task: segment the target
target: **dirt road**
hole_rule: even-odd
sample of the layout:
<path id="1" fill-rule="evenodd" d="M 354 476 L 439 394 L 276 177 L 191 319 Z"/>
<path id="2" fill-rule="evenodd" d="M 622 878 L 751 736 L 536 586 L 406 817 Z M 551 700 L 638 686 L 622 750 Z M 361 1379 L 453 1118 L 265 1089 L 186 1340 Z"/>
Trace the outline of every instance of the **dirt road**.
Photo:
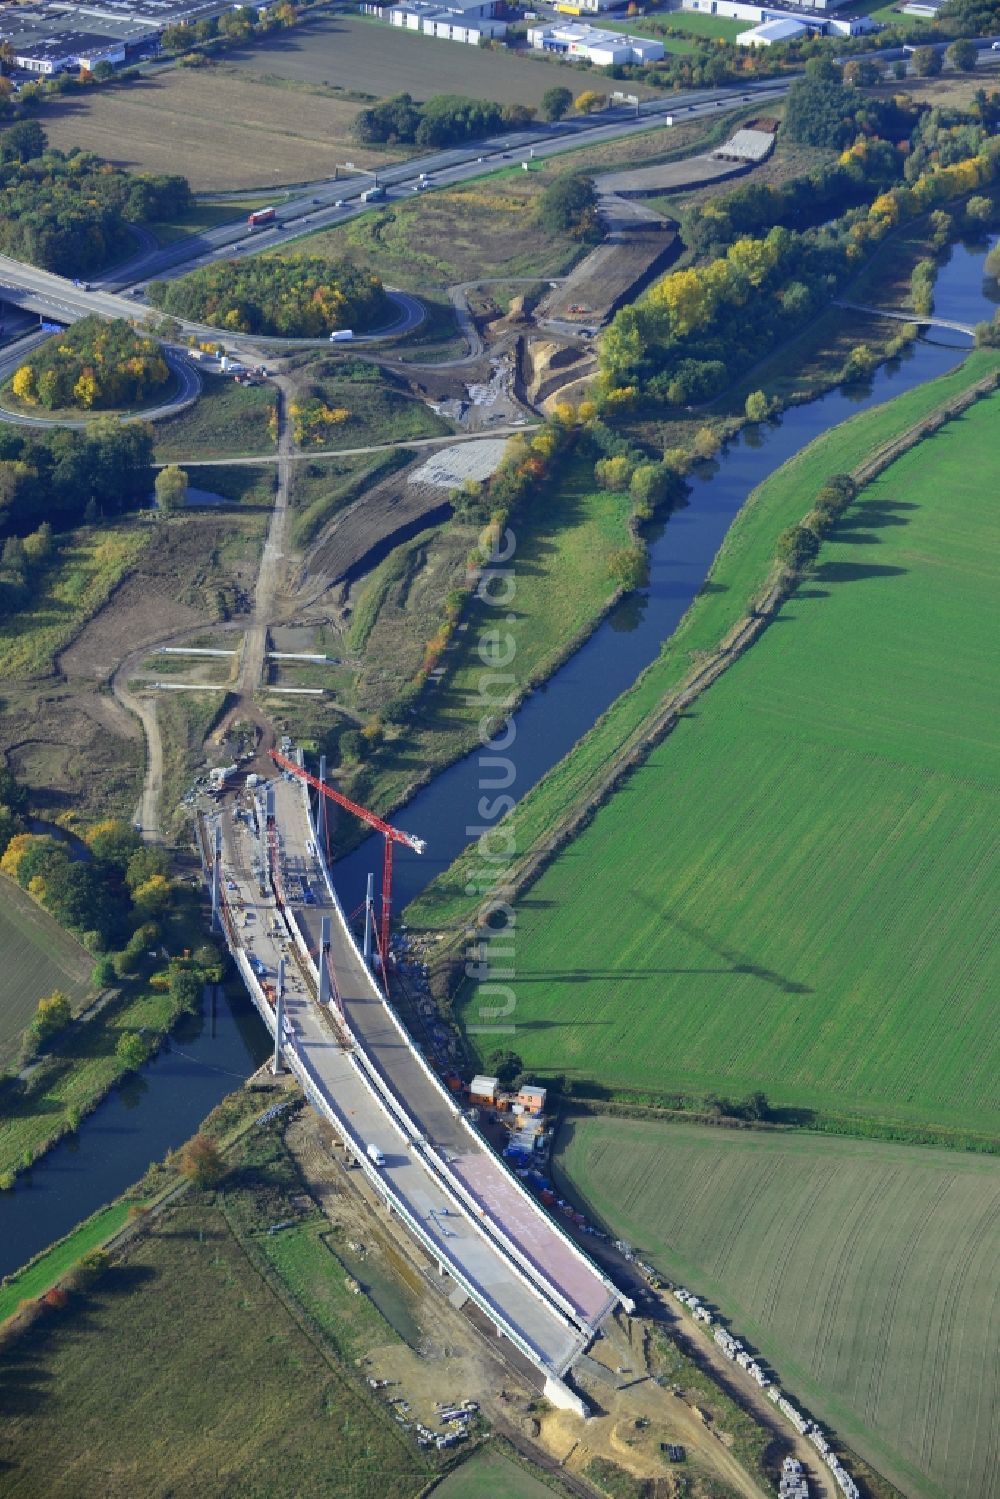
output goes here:
<path id="1" fill-rule="evenodd" d="M 148 654 L 148 647 L 144 647 L 124 660 L 112 677 L 112 690 L 117 702 L 141 721 L 146 741 L 146 765 L 142 789 L 135 816 L 146 842 L 157 843 L 162 841 L 159 819 L 159 806 L 163 783 L 163 751 L 157 716 L 157 705 L 155 699 L 138 696 L 129 690 L 127 684 L 133 670 Z"/>
<path id="2" fill-rule="evenodd" d="M 253 613 L 245 635 L 238 691 L 243 705 L 252 706 L 254 694 L 262 683 L 268 631 L 273 619 L 276 590 L 280 566 L 285 554 L 294 444 L 293 424 L 289 412 L 294 387 L 287 378 L 280 376 L 275 379 L 278 389 L 277 411 L 279 424 L 277 462 L 277 482 L 274 506 L 261 560 L 255 591 Z"/>

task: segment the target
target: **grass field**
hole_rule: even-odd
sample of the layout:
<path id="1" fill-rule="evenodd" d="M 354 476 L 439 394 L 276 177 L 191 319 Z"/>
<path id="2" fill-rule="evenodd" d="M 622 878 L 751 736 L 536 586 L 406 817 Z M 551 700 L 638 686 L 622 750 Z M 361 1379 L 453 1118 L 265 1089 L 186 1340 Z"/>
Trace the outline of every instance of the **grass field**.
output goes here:
<path id="1" fill-rule="evenodd" d="M 0 1065 L 12 1055 L 41 998 L 59 988 L 77 1005 L 87 994 L 94 960 L 88 952 L 25 892 L 11 880 L 0 879 L 0 961 L 3 975 L 0 981 Z"/>
<path id="2" fill-rule="evenodd" d="M 452 431 L 452 426 L 421 400 L 413 397 L 387 374 L 372 366 L 356 360 L 339 361 L 335 358 L 325 357 L 303 360 L 295 370 L 296 390 L 295 402 L 301 407 L 300 445 L 306 448 L 333 449 L 359 447 L 368 444 L 387 444 L 420 437 L 442 435 Z M 331 409 L 347 413 L 346 419 L 336 424 L 308 423 L 309 402 L 318 400 Z"/>
<path id="3" fill-rule="evenodd" d="M 752 22 L 696 12 L 679 11 L 666 14 L 654 14 L 644 17 L 630 17 L 625 21 L 598 21 L 594 24 L 610 30 L 626 30 L 630 33 L 663 40 L 669 54 L 682 54 L 697 51 L 696 39 L 701 38 L 731 42 L 752 26 Z"/>
<path id="4" fill-rule="evenodd" d="M 496 51 L 449 43 L 358 17 L 326 17 L 285 34 L 269 46 L 248 49 L 235 66 L 249 73 L 288 80 L 300 84 L 334 86 L 384 98 L 404 91 L 421 101 L 439 93 L 453 93 L 503 103 L 539 104 L 546 89 L 555 85 L 567 85 L 575 95 L 587 89 L 609 94 L 619 85 L 596 69 L 583 70 L 500 49 Z M 645 97 L 653 91 L 640 87 Z"/>
<path id="5" fill-rule="evenodd" d="M 1000 478 L 1000 453 L 992 440 L 1000 399 L 993 396 L 898 461 L 854 506 L 808 580 L 753 649 L 737 662 L 536 883 L 518 913 L 518 1048 L 529 1067 L 609 1087 L 685 1093 L 765 1091 L 777 1104 L 997 1134 L 997 1038 L 989 1013 L 996 982 L 997 862 L 988 813 L 999 772 L 988 728 L 997 689 L 994 659 L 981 625 L 997 585 L 996 514 L 988 499 Z M 833 433 L 766 484 L 728 540 L 713 588 L 739 587 L 739 603 L 774 542 L 759 506 L 803 506 L 825 474 L 849 467 L 852 426 Z M 733 608 L 725 593 L 712 593 L 717 609 L 693 610 L 657 668 L 706 641 L 699 626 Z M 886 436 L 886 412 L 860 418 L 874 438 Z M 477 1019 L 474 995 L 462 1008 L 466 1021 Z"/>
<path id="6" fill-rule="evenodd" d="M 301 243 L 306 254 L 346 255 L 357 263 L 374 266 L 386 283 L 416 292 L 488 276 L 492 267 L 506 277 L 562 275 L 581 255 L 581 245 L 568 235 L 548 234 L 535 219 L 535 206 L 546 181 L 553 180 L 557 172 L 551 167 L 543 174 L 496 175 L 471 185 L 423 194 L 419 200 L 363 215 L 339 229 L 320 231 Z"/>
<path id="7" fill-rule="evenodd" d="M 274 393 L 265 386 L 245 387 L 217 376 L 206 378 L 203 393 L 194 406 L 155 427 L 157 461 L 193 458 L 208 458 L 273 452 L 276 445 L 268 429 L 268 419 L 274 407 Z"/>
<path id="8" fill-rule="evenodd" d="M 497 1499 L 501 1494 L 506 1499 L 551 1499 L 554 1489 L 523 1468 L 499 1454 L 477 1454 L 432 1489 L 433 1499 Z"/>
<path id="9" fill-rule="evenodd" d="M 322 87 L 291 88 L 282 80 L 262 76 L 285 58 L 288 49 L 310 51 L 309 33 L 303 31 L 293 43 L 279 42 L 280 56 L 271 56 L 266 48 L 253 49 L 241 64 L 229 62 L 197 70 L 174 69 L 146 81 L 63 100 L 46 112 L 45 130 L 54 148 L 90 150 L 129 169 L 159 173 L 183 170 L 195 191 L 208 192 L 272 187 L 332 176 L 334 164 L 347 155 L 361 167 L 400 158 L 406 151 L 374 151 L 355 145 L 349 130 L 360 106 Z M 244 205 L 235 205 L 229 216 L 245 213 Z"/>
<path id="10" fill-rule="evenodd" d="M 829 474 L 848 471 L 864 459 L 874 446 L 905 432 L 941 403 L 951 399 L 997 366 L 1000 356 L 984 351 L 972 355 L 957 371 L 916 388 L 837 427 L 802 450 L 749 496 L 728 532 L 703 587 L 655 661 L 548 775 L 517 804 L 518 848 L 544 845 L 566 813 L 586 795 L 623 752 L 661 702 L 685 677 L 694 661 L 713 650 L 744 614 L 748 599 L 759 593 L 770 573 L 780 532 L 801 519 L 812 497 Z M 464 893 L 470 870 L 479 867 L 478 857 L 461 858 L 407 908 L 410 924 L 431 930 L 463 926 L 472 916 L 476 904 Z"/>
<path id="11" fill-rule="evenodd" d="M 149 536 L 140 529 L 119 527 L 83 530 L 59 547 L 57 556 L 32 582 L 32 596 L 26 608 L 0 618 L 0 676 L 8 679 L 39 675 L 51 670 L 55 654 L 66 645 L 86 619 L 98 610 L 127 571 L 132 568 L 148 544 Z"/>
<path id="12" fill-rule="evenodd" d="M 602 1218 L 666 1273 L 717 1304 L 737 1332 L 761 1350 L 792 1394 L 913 1499 L 989 1499 L 1000 1491 L 995 1461 L 1000 1391 L 994 1352 L 1000 1329 L 995 1284 L 996 1221 L 1000 1212 L 1000 1163 L 910 1146 L 598 1118 L 572 1120 L 559 1134 L 559 1167 Z"/>
<path id="13" fill-rule="evenodd" d="M 430 1468 L 384 1413 L 326 1359 L 254 1269 L 221 1213 L 207 1202 L 177 1209 L 76 1310 L 42 1324 L 6 1351 L 2 1379 L 4 1493 L 12 1499 L 101 1493 L 111 1499 L 136 1494 L 245 1495 L 271 1499 L 323 1492 L 347 1499 L 406 1499 L 423 1491 Z"/>

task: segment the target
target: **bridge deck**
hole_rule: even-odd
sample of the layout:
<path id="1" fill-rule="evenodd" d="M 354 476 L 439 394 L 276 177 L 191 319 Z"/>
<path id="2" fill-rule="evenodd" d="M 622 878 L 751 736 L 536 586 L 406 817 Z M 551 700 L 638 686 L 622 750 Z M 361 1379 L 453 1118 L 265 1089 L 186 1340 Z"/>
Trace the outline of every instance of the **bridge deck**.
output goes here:
<path id="1" fill-rule="evenodd" d="M 284 864 L 289 877 L 286 896 L 315 956 L 319 951 L 322 916 L 331 916 L 333 969 L 347 1022 L 377 1071 L 427 1139 L 445 1157 L 453 1173 L 469 1193 L 481 1217 L 505 1233 L 542 1281 L 566 1299 L 580 1322 L 594 1328 L 618 1299 L 606 1280 L 539 1209 L 480 1138 L 464 1124 L 450 1095 L 419 1061 L 377 989 L 342 925 L 341 909 L 329 899 L 320 867 L 312 853 L 313 833 L 300 785 L 281 780 L 275 784 L 276 811 L 283 842 Z M 292 901 L 296 875 L 305 875 L 316 898 L 316 905 Z"/>

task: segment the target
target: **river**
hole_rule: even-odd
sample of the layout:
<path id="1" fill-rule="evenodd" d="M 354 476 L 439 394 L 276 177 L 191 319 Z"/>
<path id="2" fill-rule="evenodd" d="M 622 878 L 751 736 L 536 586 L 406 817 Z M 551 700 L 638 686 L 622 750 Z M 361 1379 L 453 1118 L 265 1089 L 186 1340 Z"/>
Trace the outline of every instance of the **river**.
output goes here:
<path id="1" fill-rule="evenodd" d="M 730 524 L 748 493 L 775 469 L 820 434 L 858 411 L 885 401 L 953 368 L 968 350 L 969 340 L 943 332 L 913 345 L 900 360 L 879 369 L 869 383 L 850 389 L 839 388 L 812 402 L 786 410 L 779 422 L 747 430 L 702 474 L 693 476 L 689 503 L 654 533 L 649 547 L 649 586 L 623 601 L 547 684 L 531 695 L 516 714 L 516 795 L 524 795 L 654 658 L 699 589 Z M 167 1048 L 85 1120 L 76 1136 L 54 1148 L 10 1193 L 0 1194 L 0 1277 L 10 1272 L 140 1177 L 148 1165 L 187 1138 L 210 1109 L 261 1063 L 270 1046 L 249 999 L 230 1001 L 220 995 L 209 1014 L 178 1027 Z M 394 876 L 394 903 L 397 913 L 464 848 L 480 793 L 478 756 L 473 753 L 438 775 L 400 814 L 401 826 L 428 839 L 428 851 L 422 858 L 398 848 Z M 993 315 L 982 267 L 987 245 L 954 246 L 934 288 L 936 314 L 970 324 Z M 335 866 L 334 878 L 347 911 L 363 901 L 367 873 L 381 869 L 381 839 L 375 835 Z"/>

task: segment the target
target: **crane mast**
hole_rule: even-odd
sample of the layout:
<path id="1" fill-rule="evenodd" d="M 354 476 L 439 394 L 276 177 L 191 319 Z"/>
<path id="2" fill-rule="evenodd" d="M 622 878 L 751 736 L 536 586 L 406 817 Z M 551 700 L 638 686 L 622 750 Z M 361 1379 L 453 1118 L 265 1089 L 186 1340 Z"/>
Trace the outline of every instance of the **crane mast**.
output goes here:
<path id="1" fill-rule="evenodd" d="M 381 915 L 379 942 L 384 982 L 388 982 L 387 964 L 392 910 L 393 850 L 396 843 L 401 844 L 422 855 L 427 845 L 423 839 L 398 829 L 374 813 L 363 807 L 310 773 L 279 751 L 272 749 L 268 753 L 276 765 L 303 781 L 383 835 L 384 845 Z"/>

